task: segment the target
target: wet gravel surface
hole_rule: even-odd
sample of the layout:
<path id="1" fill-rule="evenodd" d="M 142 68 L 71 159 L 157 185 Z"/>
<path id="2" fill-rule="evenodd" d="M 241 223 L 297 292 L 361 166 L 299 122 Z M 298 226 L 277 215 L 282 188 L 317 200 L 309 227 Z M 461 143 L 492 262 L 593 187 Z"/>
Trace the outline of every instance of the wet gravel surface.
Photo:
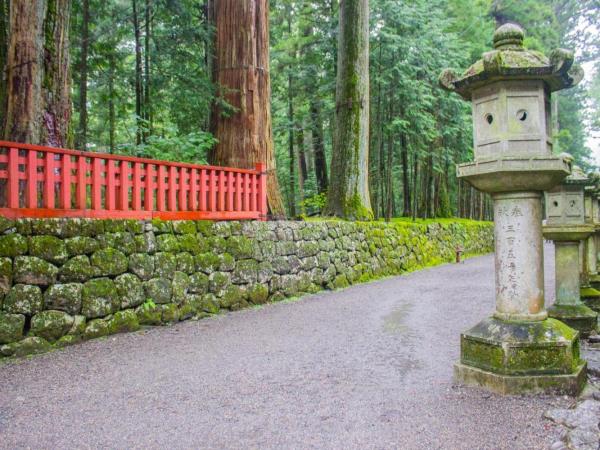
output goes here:
<path id="1" fill-rule="evenodd" d="M 459 265 L 447 265 L 339 291 L 310 296 L 295 302 L 275 304 L 200 321 L 92 341 L 60 351 L 0 366 L 0 448 L 209 448 L 462 449 L 545 449 L 558 439 L 559 429 L 541 416 L 550 407 L 565 407 L 572 401 L 565 398 L 539 397 L 501 397 L 476 389 L 453 386 L 452 365 L 459 357 L 459 333 L 493 311 L 493 257 L 483 256 Z M 552 280 L 547 276 L 547 287 L 551 289 Z"/>

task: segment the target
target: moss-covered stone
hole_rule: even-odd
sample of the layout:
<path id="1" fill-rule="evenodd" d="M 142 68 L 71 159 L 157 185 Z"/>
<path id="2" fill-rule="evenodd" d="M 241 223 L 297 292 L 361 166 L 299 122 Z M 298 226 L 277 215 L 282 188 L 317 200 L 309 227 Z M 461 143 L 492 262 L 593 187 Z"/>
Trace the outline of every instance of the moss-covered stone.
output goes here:
<path id="1" fill-rule="evenodd" d="M 177 270 L 183 272 L 187 274 L 192 274 L 195 270 L 195 266 L 194 257 L 189 253 L 185 252 L 181 252 L 176 255 L 177 266 Z"/>
<path id="2" fill-rule="evenodd" d="M 176 236 L 169 234 L 162 234 L 157 236 L 157 246 L 159 251 L 164 252 L 178 252 L 180 249 L 179 242 Z"/>
<path id="3" fill-rule="evenodd" d="M 128 260 L 124 253 L 118 250 L 111 248 L 106 248 L 97 251 L 92 254 L 90 261 L 95 275 L 98 276 L 114 276 L 119 275 L 127 271 L 128 265 Z"/>
<path id="4" fill-rule="evenodd" d="M 81 309 L 82 297 L 82 284 L 76 283 L 67 283 L 65 284 L 56 284 L 49 286 L 44 295 L 45 308 L 54 310 L 63 311 L 70 314 L 79 314 Z"/>
<path id="5" fill-rule="evenodd" d="M 201 296 L 200 308 L 201 306 L 202 311 L 207 312 L 205 313 L 215 314 L 219 312 L 219 302 L 214 294 L 205 294 Z"/>
<path id="6" fill-rule="evenodd" d="M 41 337 L 50 342 L 54 342 L 55 341 L 64 335 L 70 330 L 74 320 L 72 316 L 62 311 L 51 310 L 47 310 L 38 313 L 32 316 L 30 334 Z"/>
<path id="7" fill-rule="evenodd" d="M 233 256 L 236 260 L 247 259 L 252 258 L 254 251 L 254 244 L 251 240 L 244 236 L 231 236 L 226 243 L 226 251 Z"/>
<path id="8" fill-rule="evenodd" d="M 188 293 L 188 289 L 190 285 L 190 276 L 183 272 L 177 271 L 173 274 L 172 287 L 172 301 L 178 305 L 180 305 L 185 302 Z"/>
<path id="9" fill-rule="evenodd" d="M 28 250 L 28 246 L 27 239 L 23 236 L 19 234 L 9 234 L 0 236 L 0 256 L 5 257 L 13 257 L 26 254 Z"/>
<path id="10" fill-rule="evenodd" d="M 86 320 L 85 316 L 81 315 L 76 315 L 74 316 L 73 317 L 73 323 L 68 333 L 70 335 L 81 336 L 85 332 L 86 324 Z"/>
<path id="11" fill-rule="evenodd" d="M 88 236 L 92 237 L 97 236 L 105 232 L 104 224 L 105 220 L 91 219 L 80 219 L 80 230 L 78 234 L 82 236 Z"/>
<path id="12" fill-rule="evenodd" d="M 160 325 L 162 322 L 162 310 L 161 305 L 157 305 L 151 302 L 145 302 L 145 303 L 136 308 L 135 312 L 141 325 Z"/>
<path id="13" fill-rule="evenodd" d="M 230 274 L 222 272 L 214 272 L 209 275 L 209 292 L 214 294 L 218 297 L 220 297 L 224 294 L 225 290 L 230 284 Z"/>
<path id="14" fill-rule="evenodd" d="M 59 270 L 58 279 L 62 282 L 84 282 L 90 279 L 93 275 L 94 271 L 92 267 L 88 256 L 83 255 L 79 255 L 68 260 Z"/>
<path id="15" fill-rule="evenodd" d="M 163 323 L 171 323 L 179 321 L 179 309 L 177 305 L 173 303 L 165 304 L 161 305 L 162 315 L 161 319 Z"/>
<path id="16" fill-rule="evenodd" d="M 194 255 L 201 253 L 201 247 L 199 243 L 198 239 L 195 235 L 191 234 L 183 234 L 185 235 L 180 235 L 176 237 L 178 245 L 178 250 L 188 252 Z"/>
<path id="17" fill-rule="evenodd" d="M 195 234 L 197 231 L 196 222 L 189 220 L 181 220 L 172 222 L 173 230 L 176 234 Z"/>
<path id="18" fill-rule="evenodd" d="M 3 307 L 4 311 L 14 314 L 21 314 L 30 316 L 37 313 L 42 310 L 44 306 L 42 293 L 41 289 L 37 286 L 22 284 L 16 284 L 9 291 L 4 300 Z"/>
<path id="19" fill-rule="evenodd" d="M 117 249 L 127 255 L 137 252 L 137 243 L 132 234 L 128 232 L 116 232 L 114 233 L 105 233 L 96 237 L 99 243 L 101 248 L 112 248 Z"/>
<path id="20" fill-rule="evenodd" d="M 12 228 L 16 228 L 16 223 L 14 220 L 3 217 L 0 217 L 0 233 L 4 233 L 6 231 L 11 229 Z"/>
<path id="21" fill-rule="evenodd" d="M 29 239 L 29 254 L 38 257 L 55 264 L 63 264 L 68 258 L 68 252 L 64 241 L 54 236 L 31 236 Z"/>
<path id="22" fill-rule="evenodd" d="M 258 263 L 254 260 L 241 260 L 236 262 L 236 266 L 231 278 L 232 282 L 236 284 L 240 284 L 255 283 L 258 277 Z"/>
<path id="23" fill-rule="evenodd" d="M 134 236 L 135 248 L 137 253 L 145 253 L 152 254 L 156 252 L 157 248 L 156 237 L 153 232 L 149 232 Z"/>
<path id="24" fill-rule="evenodd" d="M 197 271 L 204 272 L 206 274 L 210 274 L 217 270 L 220 264 L 220 260 L 218 255 L 214 253 L 204 253 L 195 256 L 195 266 Z"/>
<path id="25" fill-rule="evenodd" d="M 128 270 L 144 281 L 151 279 L 154 275 L 155 263 L 154 256 L 148 254 L 142 253 L 137 253 L 129 256 L 128 265 Z"/>
<path id="26" fill-rule="evenodd" d="M 100 249 L 100 243 L 95 239 L 90 237 L 84 236 L 78 236 L 66 239 L 65 242 L 67 253 L 71 256 L 84 255 L 88 255 Z"/>
<path id="27" fill-rule="evenodd" d="M 53 345 L 57 348 L 62 348 L 70 346 L 81 342 L 82 340 L 82 335 L 68 335 L 70 334 L 63 336 L 57 340 Z"/>
<path id="28" fill-rule="evenodd" d="M 111 233 L 124 232 L 127 230 L 128 224 L 125 220 L 121 219 L 105 219 L 104 222 L 104 229 L 106 233 Z"/>
<path id="29" fill-rule="evenodd" d="M 144 288 L 146 297 L 150 299 L 155 303 L 160 304 L 164 304 L 172 302 L 172 285 L 170 280 L 165 278 L 154 278 L 143 283 Z"/>
<path id="30" fill-rule="evenodd" d="M 88 322 L 84 331 L 83 336 L 84 339 L 93 339 L 102 337 L 107 336 L 111 333 L 110 324 L 110 320 L 104 319 L 93 319 Z"/>
<path id="31" fill-rule="evenodd" d="M 158 219 L 153 219 L 151 223 L 152 223 L 153 231 L 156 233 L 173 233 L 172 221 L 165 221 Z"/>
<path id="32" fill-rule="evenodd" d="M 261 304 L 265 303 L 268 299 L 269 291 L 268 287 L 262 284 L 257 284 L 249 286 L 246 290 L 249 301 L 254 304 Z"/>
<path id="33" fill-rule="evenodd" d="M 17 341 L 22 339 L 25 323 L 25 316 L 21 314 L 8 314 L 0 312 L 0 344 L 5 344 Z"/>
<path id="34" fill-rule="evenodd" d="M 81 312 L 87 319 L 102 317 L 106 316 L 115 312 L 120 308 L 120 300 L 115 283 L 110 278 L 98 278 L 85 282 L 82 289 L 82 307 Z"/>
<path id="35" fill-rule="evenodd" d="M 0 306 L 1 306 L 3 298 L 10 289 L 12 285 L 13 273 L 13 266 L 11 258 L 0 258 Z"/>
<path id="36" fill-rule="evenodd" d="M 220 306 L 223 308 L 228 308 L 230 309 L 241 301 L 245 299 L 245 293 L 239 286 L 233 285 L 229 285 L 225 290 L 220 300 Z"/>
<path id="37" fill-rule="evenodd" d="M 155 276 L 160 277 L 171 279 L 174 273 L 177 269 L 177 261 L 176 257 L 173 253 L 165 252 L 159 252 L 154 255 L 155 265 Z"/>
<path id="38" fill-rule="evenodd" d="M 126 231 L 135 234 L 142 234 L 144 231 L 144 221 L 131 219 L 127 219 L 129 220 L 125 220 L 126 224 Z"/>
<path id="39" fill-rule="evenodd" d="M 202 220 L 200 221 L 196 221 L 196 227 L 198 232 L 205 237 L 211 237 L 214 233 L 214 223 L 211 221 L 206 220 Z"/>
<path id="40" fill-rule="evenodd" d="M 51 344 L 41 337 L 30 336 L 25 338 L 22 340 L 4 345 L 0 347 L 0 353 L 4 356 L 12 356 L 19 357 L 47 352 L 52 348 Z"/>
<path id="41" fill-rule="evenodd" d="M 136 275 L 129 273 L 125 273 L 115 278 L 114 280 L 118 295 L 120 299 L 120 305 L 121 309 L 133 308 L 143 303 L 146 299 L 144 289 L 141 281 Z"/>
<path id="42" fill-rule="evenodd" d="M 128 309 L 116 312 L 109 321 L 109 329 L 111 334 L 127 332 L 131 332 L 139 330 L 140 326 L 139 320 L 137 315 L 133 309 Z"/>
<path id="43" fill-rule="evenodd" d="M 195 294 L 203 294 L 208 291 L 209 281 L 209 276 L 201 272 L 196 272 L 190 277 L 189 292 Z"/>

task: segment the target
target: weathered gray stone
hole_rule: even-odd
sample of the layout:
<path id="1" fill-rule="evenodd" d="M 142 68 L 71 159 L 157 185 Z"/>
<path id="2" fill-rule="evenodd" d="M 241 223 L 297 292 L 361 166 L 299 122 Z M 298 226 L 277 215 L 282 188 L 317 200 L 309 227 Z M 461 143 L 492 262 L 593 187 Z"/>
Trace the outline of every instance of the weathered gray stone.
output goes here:
<path id="1" fill-rule="evenodd" d="M 108 322 L 109 329 L 111 334 L 117 333 L 130 332 L 139 330 L 140 326 L 138 317 L 133 309 L 128 309 L 116 312 L 113 316 Z"/>
<path id="2" fill-rule="evenodd" d="M 61 282 L 84 282 L 90 279 L 93 275 L 94 271 L 92 267 L 88 256 L 80 255 L 70 259 L 60 268 L 58 277 Z"/>
<path id="3" fill-rule="evenodd" d="M 22 340 L 4 345 L 0 347 L 0 353 L 4 356 L 13 356 L 18 357 L 46 352 L 52 348 L 51 344 L 41 337 L 30 336 L 25 338 Z"/>
<path id="4" fill-rule="evenodd" d="M 239 284 L 256 283 L 258 276 L 258 263 L 254 260 L 241 260 L 236 262 L 236 267 L 232 274 L 231 281 L 235 284 Z"/>
<path id="5" fill-rule="evenodd" d="M 189 292 L 195 294 L 203 294 L 208 291 L 209 281 L 209 276 L 201 272 L 196 272 L 190 277 Z"/>
<path id="6" fill-rule="evenodd" d="M 68 333 L 70 335 L 80 336 L 84 333 L 86 326 L 86 320 L 85 316 L 80 315 L 76 315 L 74 316 L 73 317 L 73 323 Z"/>
<path id="7" fill-rule="evenodd" d="M 41 285 L 48 285 L 55 282 L 59 270 L 52 264 L 37 257 L 29 256 L 19 256 L 14 259 L 14 281 L 18 283 Z"/>
<path id="8" fill-rule="evenodd" d="M 13 272 L 13 266 L 11 258 L 3 258 L 3 256 L 0 260 L 0 307 L 1 305 L 2 299 L 9 290 L 12 284 Z"/>
<path id="9" fill-rule="evenodd" d="M 141 279 L 145 281 L 150 279 L 154 276 L 154 272 L 155 266 L 154 256 L 147 254 L 141 253 L 137 253 L 129 256 L 129 260 L 128 265 L 129 271 L 136 275 Z"/>
<path id="10" fill-rule="evenodd" d="M 176 234 L 195 234 L 197 231 L 196 222 L 189 220 L 179 220 L 172 222 L 173 229 Z"/>
<path id="11" fill-rule="evenodd" d="M 100 276 L 114 276 L 119 275 L 127 271 L 128 265 L 128 260 L 124 253 L 113 248 L 107 248 L 96 251 L 92 255 L 90 261 L 95 275 Z"/>
<path id="12" fill-rule="evenodd" d="M 115 232 L 113 233 L 107 233 L 100 235 L 97 239 L 100 244 L 101 248 L 112 248 L 117 249 L 126 255 L 129 255 L 137 251 L 137 243 L 134 237 L 131 233 L 127 232 Z"/>
<path id="13" fill-rule="evenodd" d="M 121 309 L 131 308 L 141 304 L 146 300 L 144 289 L 141 281 L 136 275 L 129 273 L 125 273 L 115 278 L 115 283 L 118 295 L 120 299 L 120 305 Z"/>
<path id="14" fill-rule="evenodd" d="M 31 236 L 29 239 L 29 253 L 31 256 L 35 256 L 55 264 L 63 264 L 68 258 L 68 252 L 64 241 L 54 236 Z"/>
<path id="15" fill-rule="evenodd" d="M 230 274 L 225 272 L 214 272 L 209 275 L 209 291 L 214 294 L 218 297 L 220 297 L 224 294 L 225 290 L 230 283 Z"/>
<path id="16" fill-rule="evenodd" d="M 11 289 L 6 296 L 4 300 L 3 307 L 4 311 L 15 314 L 31 315 L 35 314 L 43 309 L 43 299 L 41 289 L 37 286 L 22 284 L 16 284 Z"/>
<path id="17" fill-rule="evenodd" d="M 87 319 L 102 317 L 106 316 L 115 312 L 120 308 L 120 300 L 114 281 L 108 278 L 97 278 L 84 283 L 82 290 L 82 307 L 81 312 Z"/>
<path id="18" fill-rule="evenodd" d="M 188 289 L 190 285 L 190 278 L 185 272 L 176 271 L 173 276 L 172 285 L 172 299 L 175 304 L 180 305 L 185 302 L 188 293 Z"/>
<path id="19" fill-rule="evenodd" d="M 249 286 L 246 290 L 249 301 L 254 304 L 261 304 L 265 303 L 268 299 L 269 293 L 269 289 L 267 285 L 261 284 L 256 284 Z"/>
<path id="20" fill-rule="evenodd" d="M 45 308 L 48 309 L 63 311 L 73 315 L 79 313 L 81 309 L 82 295 L 82 284 L 76 283 L 67 283 L 65 284 L 56 284 L 49 286 L 44 295 Z"/>
<path id="21" fill-rule="evenodd" d="M 27 239 L 21 235 L 12 233 L 14 234 L 9 234 L 0 236 L 0 256 L 5 257 L 13 257 L 26 254 L 28 249 Z"/>
<path id="22" fill-rule="evenodd" d="M 177 235 L 178 250 L 188 252 L 194 255 L 201 253 L 201 247 L 199 243 L 198 239 L 194 234 L 190 234 Z"/>
<path id="23" fill-rule="evenodd" d="M 54 342 L 55 341 L 64 335 L 70 330 L 74 320 L 72 316 L 62 311 L 51 310 L 47 310 L 38 313 L 33 316 L 31 322 L 31 328 L 30 333 L 43 338 L 50 342 Z"/>
<path id="24" fill-rule="evenodd" d="M 160 325 L 162 322 L 162 310 L 161 305 L 157 305 L 153 303 L 146 302 L 135 309 L 135 312 L 141 325 Z"/>
<path id="25" fill-rule="evenodd" d="M 88 322 L 84 331 L 83 336 L 84 339 L 93 339 L 103 337 L 109 335 L 111 331 L 110 328 L 110 319 L 93 319 Z"/>
<path id="26" fill-rule="evenodd" d="M 171 323 L 179 321 L 179 309 L 177 305 L 173 303 L 169 304 L 165 304 L 161 305 L 161 313 L 162 311 L 161 319 L 163 323 Z"/>
<path id="27" fill-rule="evenodd" d="M 185 252 L 181 252 L 176 255 L 177 266 L 177 270 L 183 272 L 187 274 L 192 274 L 195 270 L 195 266 L 194 257 L 189 253 Z"/>
<path id="28" fill-rule="evenodd" d="M 196 270 L 203 272 L 206 274 L 210 274 L 217 270 L 220 264 L 220 260 L 218 255 L 214 253 L 204 253 L 195 256 L 195 262 Z"/>
<path id="29" fill-rule="evenodd" d="M 150 299 L 155 303 L 159 304 L 163 304 L 170 303 L 172 299 L 172 289 L 171 280 L 164 278 L 154 278 L 143 283 L 146 297 Z"/>
<path id="30" fill-rule="evenodd" d="M 0 344 L 5 344 L 17 341 L 23 337 L 23 333 L 25 322 L 25 316 L 21 314 L 6 314 L 0 312 Z"/>
<path id="31" fill-rule="evenodd" d="M 165 278 L 171 279 L 174 273 L 177 269 L 177 259 L 173 253 L 163 252 L 159 252 L 154 255 L 155 265 L 155 276 Z"/>
<path id="32" fill-rule="evenodd" d="M 65 239 L 66 250 L 69 256 L 88 255 L 100 249 L 100 243 L 95 239 L 90 237 L 84 236 L 74 236 L 76 237 Z"/>
<path id="33" fill-rule="evenodd" d="M 157 242 L 158 250 L 162 252 L 169 252 L 174 253 L 180 251 L 179 243 L 177 237 L 171 234 L 162 234 L 157 236 Z"/>

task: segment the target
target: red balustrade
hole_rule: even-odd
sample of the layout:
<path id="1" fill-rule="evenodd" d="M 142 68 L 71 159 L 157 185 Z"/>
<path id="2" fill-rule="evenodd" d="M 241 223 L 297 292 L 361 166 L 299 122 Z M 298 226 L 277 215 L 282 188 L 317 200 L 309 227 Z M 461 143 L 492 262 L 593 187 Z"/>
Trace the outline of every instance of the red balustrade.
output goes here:
<path id="1" fill-rule="evenodd" d="M 240 220 L 245 219 L 266 220 L 267 209 L 266 196 L 266 166 L 262 163 L 256 164 L 255 170 L 177 163 L 101 153 L 86 152 L 0 141 L 0 215 L 9 218 L 36 217 L 73 217 L 183 220 Z"/>

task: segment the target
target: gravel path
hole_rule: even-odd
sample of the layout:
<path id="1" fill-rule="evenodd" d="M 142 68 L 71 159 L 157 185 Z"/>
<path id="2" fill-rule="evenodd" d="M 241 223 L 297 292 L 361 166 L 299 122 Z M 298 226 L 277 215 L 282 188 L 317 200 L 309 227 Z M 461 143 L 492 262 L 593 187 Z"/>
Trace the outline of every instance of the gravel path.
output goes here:
<path id="1" fill-rule="evenodd" d="M 339 291 L 309 296 L 295 302 L 274 304 L 204 320 L 93 341 L 57 352 L 0 366 L 0 448 L 223 448 L 448 449 L 545 449 L 557 440 L 558 430 L 541 416 L 550 407 L 565 407 L 571 401 L 564 398 L 499 397 L 477 389 L 456 387 L 452 383 L 452 366 L 459 356 L 459 333 L 493 311 L 493 258 L 487 255 L 459 265 L 447 265 Z M 547 287 L 553 282 L 547 275 Z"/>

